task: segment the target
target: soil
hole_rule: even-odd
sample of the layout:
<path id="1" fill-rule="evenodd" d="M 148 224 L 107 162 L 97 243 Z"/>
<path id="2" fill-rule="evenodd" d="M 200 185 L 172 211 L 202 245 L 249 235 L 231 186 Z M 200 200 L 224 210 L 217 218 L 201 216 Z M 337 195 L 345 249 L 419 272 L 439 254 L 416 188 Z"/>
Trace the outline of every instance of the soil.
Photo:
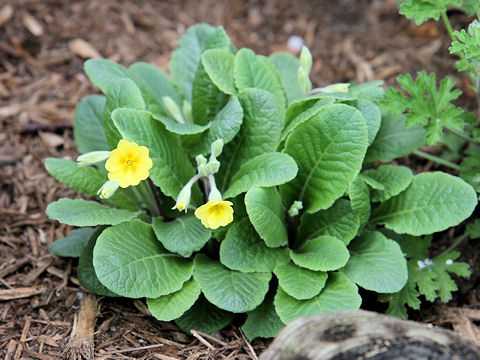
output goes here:
<path id="1" fill-rule="evenodd" d="M 395 0 L 311 0 L 217 1 L 213 0 L 155 1 L 94 0 L 63 1 L 59 0 L 3 0 L 0 5 L 0 258 L 0 354 L 7 359 L 67 359 L 66 347 L 74 322 L 85 323 L 82 317 L 88 302 L 81 299 L 92 298 L 80 286 L 76 277 L 76 260 L 60 258 L 49 254 L 49 246 L 54 240 L 67 235 L 71 228 L 48 219 L 44 212 L 47 204 L 61 197 L 79 197 L 47 174 L 43 164 L 46 157 L 61 157 L 75 159 L 77 154 L 72 134 L 72 119 L 75 106 L 83 96 L 98 91 L 89 82 L 81 68 L 85 58 L 95 56 L 105 57 L 127 66 L 136 61 L 147 61 L 167 71 L 170 55 L 180 37 L 188 27 L 198 22 L 223 25 L 237 47 L 248 47 L 262 54 L 287 49 L 287 41 L 292 34 L 302 37 L 310 48 L 315 59 L 312 75 L 313 84 L 321 87 L 330 83 L 381 79 L 393 86 L 397 75 L 424 69 L 441 77 L 449 74 L 464 92 L 462 103 L 475 111 L 475 95 L 468 88 L 469 82 L 452 68 L 455 59 L 448 54 L 449 39 L 440 23 L 430 22 L 418 27 L 399 15 Z M 256 340 L 249 344 L 237 326 L 230 326 L 212 337 L 197 333 L 194 337 L 182 333 L 174 324 L 155 321 L 149 314 L 142 300 L 92 299 L 100 301 L 98 315 L 89 320 L 94 326 L 95 359 L 255 359 L 268 345 L 268 341 Z M 463 260 L 471 263 L 474 273 L 469 281 L 459 281 L 459 289 L 451 303 L 429 305 L 411 314 L 413 319 L 452 328 L 479 342 L 480 332 L 474 322 L 480 320 L 479 274 L 479 243 L 472 241 L 462 245 Z M 460 232 L 449 231 L 436 237 L 435 251 L 443 251 Z M 473 19 L 453 10 L 450 15 L 455 28 L 463 27 Z M 407 158 L 402 160 L 419 170 L 430 168 L 433 164 Z M 83 358 L 81 351 L 67 353 L 70 358 Z"/>

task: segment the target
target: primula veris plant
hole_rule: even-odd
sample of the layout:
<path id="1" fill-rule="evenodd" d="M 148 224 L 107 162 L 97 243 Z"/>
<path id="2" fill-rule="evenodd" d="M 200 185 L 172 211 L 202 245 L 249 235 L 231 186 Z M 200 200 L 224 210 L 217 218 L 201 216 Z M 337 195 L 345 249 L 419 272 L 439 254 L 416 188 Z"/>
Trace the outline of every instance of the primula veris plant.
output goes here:
<path id="1" fill-rule="evenodd" d="M 48 217 L 78 227 L 52 245 L 51 251 L 62 256 L 79 257 L 78 278 L 83 287 L 100 295 L 145 299 L 153 316 L 164 321 L 174 320 L 185 332 L 191 329 L 212 332 L 228 325 L 236 314 L 246 314 L 243 330 L 248 338 L 273 337 L 280 328 L 297 317 L 339 310 L 358 309 L 362 303 L 359 287 L 372 291 L 391 301 L 406 287 L 415 287 L 418 281 L 409 277 L 408 267 L 416 265 L 404 256 L 414 237 L 420 244 L 429 235 L 456 225 L 471 215 L 478 201 L 474 189 L 460 178 L 441 172 L 414 174 L 408 167 L 385 164 L 420 148 L 425 143 L 425 129 L 417 126 L 407 127 L 407 117 L 380 112 L 379 104 L 385 96 L 380 81 L 361 85 L 337 84 L 313 89 L 309 76 L 312 65 L 311 53 L 305 47 L 299 59 L 285 52 L 263 57 L 248 49 L 237 50 L 222 29 L 203 24 L 188 29 L 170 61 L 170 77 L 152 65 L 137 62 L 128 68 L 104 59 L 87 60 L 85 73 L 104 94 L 84 97 L 75 111 L 74 134 L 81 156 L 77 162 L 65 159 L 46 159 L 47 170 L 59 180 L 91 199 L 61 199 L 47 206 Z M 441 288 L 448 271 L 466 276 L 468 270 L 455 263 L 456 254 L 449 254 L 447 263 L 435 260 L 439 284 L 430 290 L 446 301 L 454 287 Z M 402 316 L 403 297 L 393 309 Z M 413 254 L 421 259 L 423 252 Z"/>

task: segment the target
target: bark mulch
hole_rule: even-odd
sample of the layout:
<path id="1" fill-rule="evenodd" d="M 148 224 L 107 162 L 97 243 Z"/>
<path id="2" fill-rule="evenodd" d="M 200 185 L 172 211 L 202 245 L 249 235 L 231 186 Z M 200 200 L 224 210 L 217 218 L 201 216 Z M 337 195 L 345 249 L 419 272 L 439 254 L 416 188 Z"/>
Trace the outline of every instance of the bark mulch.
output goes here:
<path id="1" fill-rule="evenodd" d="M 77 155 L 72 134 L 72 119 L 75 106 L 83 96 L 97 91 L 89 82 L 82 70 L 83 61 L 89 57 L 105 57 L 127 66 L 136 61 L 147 61 L 167 71 L 170 54 L 187 27 L 201 21 L 223 26 L 238 47 L 248 47 L 262 54 L 288 49 L 286 44 L 290 36 L 297 35 L 304 39 L 315 59 L 312 77 L 315 85 L 322 86 L 335 82 L 383 80 L 392 85 L 397 74 L 425 69 L 440 76 L 451 75 L 467 96 L 463 102 L 473 107 L 476 96 L 468 91 L 468 81 L 452 70 L 453 58 L 448 55 L 448 37 L 441 26 L 432 22 L 418 28 L 399 15 L 394 0 L 313 0 L 217 1 L 213 0 L 155 1 L 94 0 L 63 1 L 59 0 L 3 0 L 0 5 L 0 355 L 7 359 L 78 359 L 91 357 L 93 351 L 97 359 L 256 359 L 270 342 L 259 340 L 249 343 L 235 324 L 212 336 L 199 333 L 186 335 L 173 324 L 153 320 L 142 300 L 99 299 L 83 290 L 76 277 L 76 261 L 50 255 L 48 248 L 53 241 L 68 234 L 71 228 L 48 219 L 44 212 L 47 204 L 61 197 L 80 196 L 48 176 L 43 164 L 46 157 L 61 157 L 75 159 Z M 463 246 L 464 260 L 477 267 L 471 279 L 460 283 L 460 290 L 451 304 L 431 306 L 413 315 L 417 319 L 453 328 L 478 341 L 480 337 L 475 321 L 480 320 L 478 285 L 479 279 L 478 243 Z M 455 26 L 462 26 L 472 20 L 454 11 L 451 15 Z M 452 241 L 453 233 L 447 233 L 438 246 L 440 251 Z M 426 169 L 433 164 L 412 164 Z"/>

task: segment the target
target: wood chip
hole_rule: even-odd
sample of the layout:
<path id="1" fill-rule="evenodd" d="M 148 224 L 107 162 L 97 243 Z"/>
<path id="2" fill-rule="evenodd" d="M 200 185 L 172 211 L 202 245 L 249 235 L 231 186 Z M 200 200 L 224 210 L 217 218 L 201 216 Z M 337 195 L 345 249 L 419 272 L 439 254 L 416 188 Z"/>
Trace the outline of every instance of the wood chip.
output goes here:
<path id="1" fill-rule="evenodd" d="M 25 13 L 23 17 L 23 23 L 28 30 L 34 35 L 38 37 L 44 34 L 43 26 L 40 23 L 40 22 L 36 20 L 33 16 L 28 13 Z"/>
<path id="2" fill-rule="evenodd" d="M 13 8 L 11 5 L 7 4 L 0 9 L 0 26 L 4 25 L 6 23 L 12 18 L 13 14 Z"/>
<path id="3" fill-rule="evenodd" d="M 55 148 L 59 146 L 64 144 L 64 138 L 56 134 L 48 132 L 39 132 L 39 134 L 43 141 L 49 146 L 53 148 Z"/>
<path id="4" fill-rule="evenodd" d="M 89 43 L 83 39 L 78 38 L 71 41 L 68 44 L 71 51 L 83 58 L 100 58 L 102 57 L 100 53 Z"/>
<path id="5" fill-rule="evenodd" d="M 43 287 L 25 287 L 21 288 L 16 288 L 12 289 L 0 290 L 0 300 L 8 300 L 24 298 L 33 296 L 39 294 L 43 293 L 46 289 Z"/>

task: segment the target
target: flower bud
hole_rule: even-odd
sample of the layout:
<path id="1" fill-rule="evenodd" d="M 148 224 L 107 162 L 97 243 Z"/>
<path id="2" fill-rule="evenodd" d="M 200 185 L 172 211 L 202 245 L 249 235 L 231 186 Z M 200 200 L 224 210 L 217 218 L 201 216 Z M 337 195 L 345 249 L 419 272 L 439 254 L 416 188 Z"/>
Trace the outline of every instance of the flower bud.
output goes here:
<path id="1" fill-rule="evenodd" d="M 298 80 L 301 87 L 304 92 L 304 93 L 308 93 L 312 88 L 312 84 L 309 78 L 309 76 L 303 68 L 304 67 L 299 67 L 298 70 Z"/>
<path id="2" fill-rule="evenodd" d="M 195 157 L 195 158 L 197 165 L 198 166 L 202 165 L 206 165 L 207 163 L 207 159 L 201 154 L 200 154 Z"/>
<path id="3" fill-rule="evenodd" d="M 185 123 L 185 120 L 178 106 L 172 98 L 168 96 L 163 96 L 162 99 L 165 108 L 168 112 L 178 123 L 183 124 Z"/>
<path id="4" fill-rule="evenodd" d="M 185 101 L 184 99 L 182 108 L 184 117 L 188 122 L 193 123 L 192 107 L 190 103 L 186 99 Z"/>
<path id="5" fill-rule="evenodd" d="M 207 165 L 206 164 L 206 169 L 209 175 L 210 174 L 216 174 L 219 170 L 220 166 L 220 162 L 216 159 L 211 159 Z"/>
<path id="6" fill-rule="evenodd" d="M 212 143 L 211 146 L 211 159 L 209 160 L 212 160 L 212 157 L 215 158 L 219 156 L 222 152 L 224 143 L 223 139 L 218 139 Z"/>
<path id="7" fill-rule="evenodd" d="M 289 216 L 292 217 L 296 216 L 299 214 L 299 210 L 303 209 L 303 205 L 302 201 L 294 201 L 290 208 L 288 212 Z"/>
<path id="8" fill-rule="evenodd" d="M 221 200 L 222 200 L 222 196 L 220 192 L 216 187 L 212 187 L 212 188 L 209 194 L 208 201 Z"/>
<path id="9" fill-rule="evenodd" d="M 300 66 L 303 68 L 307 75 L 309 75 L 312 67 L 312 56 L 308 48 L 304 45 L 302 48 L 300 55 Z"/>
<path id="10" fill-rule="evenodd" d="M 183 211 L 187 212 L 188 207 L 190 203 L 191 195 L 191 191 L 192 183 L 188 182 L 182 189 L 178 195 L 177 198 L 175 206 L 171 209 L 178 209 L 179 211 Z"/>
<path id="11" fill-rule="evenodd" d="M 113 196 L 116 191 L 119 187 L 119 183 L 117 181 L 109 180 L 107 180 L 98 191 L 97 194 L 101 199 L 107 199 Z"/>
<path id="12" fill-rule="evenodd" d="M 77 157 L 77 162 L 78 166 L 84 166 L 93 165 L 97 163 L 101 162 L 109 158 L 110 152 L 108 151 L 91 151 L 93 152 L 86 153 Z"/>
<path id="13" fill-rule="evenodd" d="M 350 84 L 348 83 L 338 83 L 336 84 L 332 84 L 325 87 L 320 88 L 316 89 L 315 90 L 319 92 L 326 93 L 337 93 L 344 92 L 344 93 L 348 92 L 348 91 Z"/>

